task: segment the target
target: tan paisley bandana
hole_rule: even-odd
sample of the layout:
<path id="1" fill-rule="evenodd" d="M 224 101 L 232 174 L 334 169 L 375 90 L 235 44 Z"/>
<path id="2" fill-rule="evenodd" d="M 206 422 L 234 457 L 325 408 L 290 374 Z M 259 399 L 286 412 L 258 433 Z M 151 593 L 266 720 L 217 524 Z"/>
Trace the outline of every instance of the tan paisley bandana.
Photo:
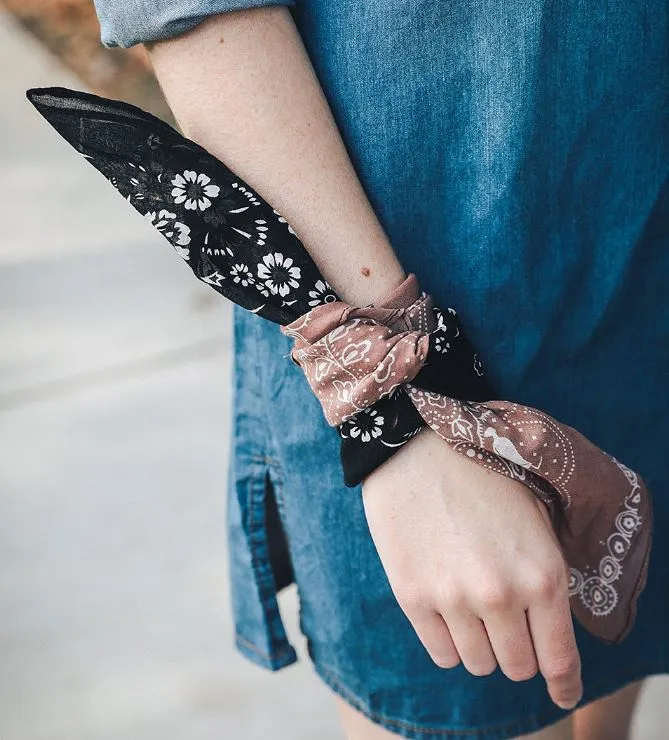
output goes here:
<path id="1" fill-rule="evenodd" d="M 387 299 L 374 306 L 356 308 L 339 301 L 318 306 L 281 330 L 295 340 L 292 359 L 301 366 L 309 383 L 321 403 L 328 423 L 337 426 L 402 385 L 425 422 L 457 451 L 481 465 L 524 483 L 547 505 L 570 572 L 571 611 L 586 629 L 606 642 L 620 642 L 634 623 L 637 597 L 645 585 L 651 539 L 652 513 L 649 494 L 640 476 L 590 442 L 576 430 L 531 407 L 500 400 L 477 402 L 461 401 L 411 385 L 428 358 L 429 334 L 438 328 L 440 316 L 429 296 L 421 292 L 416 279 L 412 274 Z"/>

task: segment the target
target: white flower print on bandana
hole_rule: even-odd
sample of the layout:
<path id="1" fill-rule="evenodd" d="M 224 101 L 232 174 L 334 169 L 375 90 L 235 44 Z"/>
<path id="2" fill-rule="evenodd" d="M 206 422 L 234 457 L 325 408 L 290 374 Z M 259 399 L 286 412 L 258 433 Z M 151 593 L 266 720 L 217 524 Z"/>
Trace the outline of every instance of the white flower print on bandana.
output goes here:
<path id="1" fill-rule="evenodd" d="M 315 284 L 314 289 L 309 291 L 308 295 L 310 299 L 307 304 L 311 307 L 315 307 L 322 304 L 336 301 L 337 297 L 330 285 L 324 280 L 318 280 Z"/>
<path id="2" fill-rule="evenodd" d="M 184 170 L 183 175 L 177 174 L 170 183 L 174 186 L 171 193 L 176 204 L 184 204 L 185 210 L 198 210 L 203 211 L 211 206 L 211 198 L 218 197 L 220 189 L 219 186 L 210 184 L 211 180 L 206 174 L 198 174 L 192 170 Z"/>
<path id="3" fill-rule="evenodd" d="M 175 249 L 178 254 L 185 260 L 189 260 L 190 255 L 187 246 L 191 243 L 190 232 L 190 228 L 186 225 L 176 220 L 176 214 L 162 208 L 159 212 L 152 211 L 145 214 L 145 218 L 162 234 L 168 239 Z"/>
<path id="4" fill-rule="evenodd" d="M 352 438 L 360 437 L 361 442 L 369 442 L 370 440 L 381 436 L 384 422 L 384 417 L 379 415 L 375 409 L 371 408 L 367 408 L 356 414 L 350 424 L 349 433 Z"/>
<path id="5" fill-rule="evenodd" d="M 246 287 L 254 283 L 255 279 L 248 267 L 243 264 L 234 264 L 230 271 L 230 275 L 233 277 L 233 282 L 242 285 L 242 287 Z"/>
<path id="6" fill-rule="evenodd" d="M 293 265 L 293 258 L 285 257 L 282 253 L 274 252 L 263 257 L 262 262 L 257 265 L 257 276 L 264 284 L 266 288 L 270 293 L 284 297 L 289 293 L 291 289 L 297 289 L 299 286 L 299 280 L 301 276 L 301 271 L 299 267 Z"/>

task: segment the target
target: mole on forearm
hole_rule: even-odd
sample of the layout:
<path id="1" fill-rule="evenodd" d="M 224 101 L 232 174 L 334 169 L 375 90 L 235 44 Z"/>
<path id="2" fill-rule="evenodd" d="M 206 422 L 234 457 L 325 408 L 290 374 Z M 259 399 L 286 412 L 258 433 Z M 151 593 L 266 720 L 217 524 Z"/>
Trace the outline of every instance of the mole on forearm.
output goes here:
<path id="1" fill-rule="evenodd" d="M 371 270 L 367 267 L 362 267 L 360 271 L 363 276 L 366 277 L 370 277 L 371 273 Z"/>

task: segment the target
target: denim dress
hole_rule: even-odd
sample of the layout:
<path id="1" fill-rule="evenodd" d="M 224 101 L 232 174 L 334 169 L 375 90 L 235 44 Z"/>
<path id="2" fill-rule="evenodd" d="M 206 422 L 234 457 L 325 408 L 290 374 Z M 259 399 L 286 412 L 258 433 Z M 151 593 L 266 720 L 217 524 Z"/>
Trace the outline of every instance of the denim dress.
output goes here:
<path id="1" fill-rule="evenodd" d="M 536 407 L 575 428 L 644 477 L 654 499 L 655 533 L 648 578 L 634 629 L 620 645 L 605 645 L 576 626 L 587 703 L 642 677 L 669 671 L 669 299 L 669 4 L 664 0 L 583 3 L 579 0 L 336 0 L 96 0 L 105 45 L 122 46 L 178 35 L 216 12 L 281 3 L 290 8 L 362 184 L 405 269 L 416 273 L 438 305 L 454 305 L 501 398 Z M 275 325 L 235 308 L 235 376 L 234 431 L 229 479 L 229 549 L 237 648 L 246 656 L 267 669 L 278 670 L 298 659 L 282 625 L 276 592 L 294 580 L 300 597 L 300 623 L 315 670 L 333 690 L 376 723 L 401 736 L 421 740 L 454 736 L 501 740 L 540 729 L 566 714 L 551 702 L 541 677 L 515 684 L 499 672 L 475 678 L 461 666 L 446 671 L 433 664 L 395 600 L 369 534 L 358 489 L 343 486 L 336 429 L 329 427 L 300 370 L 287 357 L 292 344 Z"/>

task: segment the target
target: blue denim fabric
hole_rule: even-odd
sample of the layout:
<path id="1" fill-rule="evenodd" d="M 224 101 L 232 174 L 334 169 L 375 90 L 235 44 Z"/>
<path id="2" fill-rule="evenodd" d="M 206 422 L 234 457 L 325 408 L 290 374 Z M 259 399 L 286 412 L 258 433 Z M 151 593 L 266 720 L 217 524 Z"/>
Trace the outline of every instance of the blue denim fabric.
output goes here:
<path id="1" fill-rule="evenodd" d="M 538 407 L 575 428 L 644 476 L 654 497 L 656 533 L 647 586 L 641 598 L 636 626 L 623 644 L 608 647 L 577 628 L 587 702 L 644 676 L 669 670 L 669 458 L 664 451 L 669 430 L 669 5 L 653 0 L 595 4 L 571 0 L 413 0 L 301 0 L 292 12 L 364 187 L 405 268 L 414 271 L 438 304 L 454 306 L 502 397 Z M 316 670 L 331 687 L 376 722 L 407 738 L 472 737 L 502 740 L 543 727 L 564 714 L 551 703 L 540 678 L 514 684 L 499 673 L 476 679 L 461 668 L 443 671 L 432 664 L 395 601 L 369 536 L 358 489 L 344 489 L 338 458 L 338 440 L 298 369 L 286 358 L 291 345 L 275 326 L 236 308 L 236 392 L 229 530 L 233 599 L 240 651 L 273 670 L 295 661 L 276 607 L 275 590 L 294 575 L 300 595 L 302 626 Z M 145 38 L 167 37 L 210 13 L 254 3 L 155 0 L 147 9 L 132 3 L 112 13 L 112 0 L 97 0 L 105 39 L 125 46 Z M 289 548 L 269 537 L 272 516 L 282 521 Z"/>
<path id="2" fill-rule="evenodd" d="M 295 6 L 295 0 L 104 0 L 93 0 L 101 27 L 101 39 L 104 45 L 110 47 L 129 47 L 136 44 L 163 39 L 181 34 L 193 28 L 209 16 L 233 10 L 274 5 Z"/>

